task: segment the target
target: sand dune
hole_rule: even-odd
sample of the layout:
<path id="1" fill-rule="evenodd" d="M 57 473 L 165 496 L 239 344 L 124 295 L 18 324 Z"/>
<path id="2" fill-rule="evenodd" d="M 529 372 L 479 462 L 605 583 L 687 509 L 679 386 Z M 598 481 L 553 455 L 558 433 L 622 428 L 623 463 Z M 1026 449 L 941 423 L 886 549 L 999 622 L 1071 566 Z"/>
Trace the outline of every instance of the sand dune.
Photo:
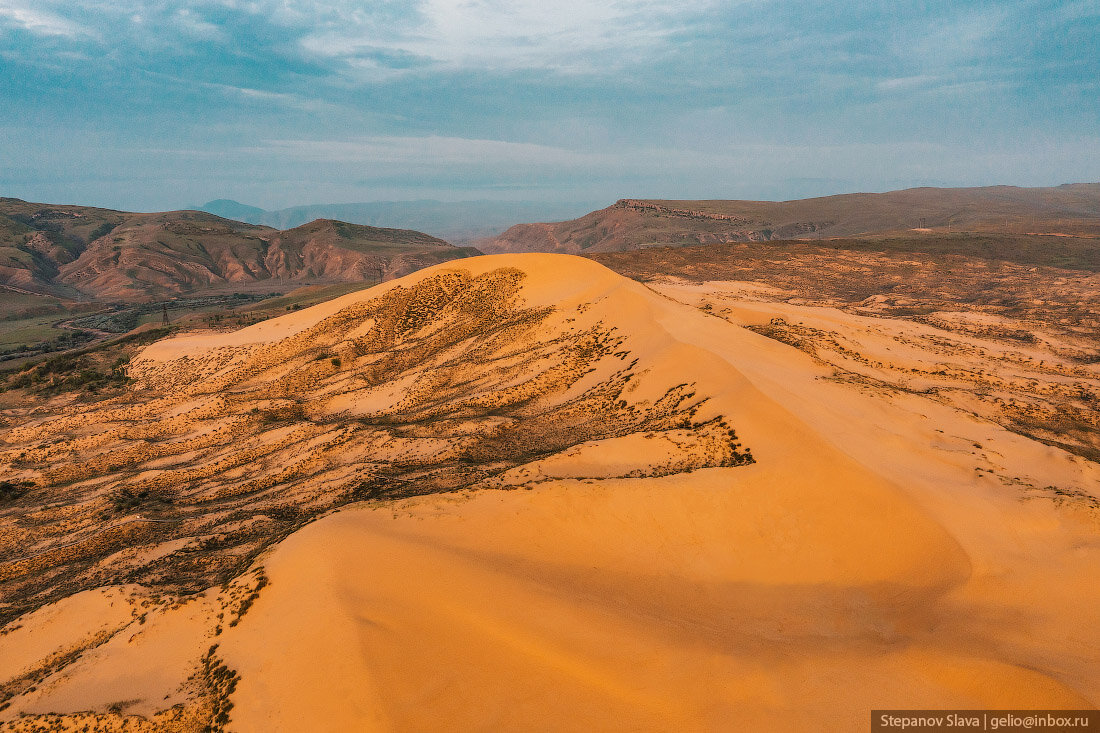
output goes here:
<path id="1" fill-rule="evenodd" d="M 299 353 L 323 337 L 354 377 L 315 372 L 306 416 L 315 422 L 416 415 L 451 427 L 342 444 L 358 460 L 399 461 L 406 450 L 424 457 L 415 474 L 393 474 L 404 482 L 437 480 L 425 467 L 465 445 L 510 446 L 448 492 L 398 499 L 380 493 L 321 517 L 258 557 L 251 573 L 181 601 L 126 585 L 86 591 L 10 623 L 0 641 L 1 670 L 14 694 L 0 717 L 12 731 L 43 725 L 182 730 L 219 717 L 228 730 L 859 730 L 874 707 L 1094 707 L 1100 700 L 1100 540 L 1095 463 L 1006 430 L 957 404 L 835 379 L 831 365 L 730 321 L 771 318 L 767 303 L 726 293 L 726 319 L 705 313 L 683 291 L 662 295 L 584 259 L 562 255 L 503 255 L 451 263 L 215 339 L 200 334 L 161 342 L 147 348 L 134 372 L 160 401 L 145 408 L 158 415 L 186 415 L 213 390 L 245 396 L 300 379 Z M 456 306 L 468 287 L 505 278 L 516 286 L 513 306 L 483 294 L 470 302 L 502 320 L 524 314 L 524 326 L 495 341 L 490 326 L 449 342 L 438 336 L 470 322 Z M 386 341 L 387 359 L 413 353 L 399 370 L 378 371 L 379 355 L 350 348 L 411 317 L 415 325 Z M 426 316 L 405 309 L 394 322 L 376 304 L 436 283 Z M 279 479 L 274 490 L 305 496 L 337 475 L 318 471 Z M 44 664 L 97 632 L 107 635 L 65 665 Z M 471 341 L 485 346 L 475 367 L 452 366 L 442 354 L 471 353 Z M 9 430 L 8 442 L 37 439 L 49 422 Z M 545 442 L 552 450 L 518 451 L 523 440 Z M 38 683 L 15 685 L 38 668 Z M 500 443 L 504 423 L 517 443 Z M 443 351 L 414 352 L 427 342 Z"/>

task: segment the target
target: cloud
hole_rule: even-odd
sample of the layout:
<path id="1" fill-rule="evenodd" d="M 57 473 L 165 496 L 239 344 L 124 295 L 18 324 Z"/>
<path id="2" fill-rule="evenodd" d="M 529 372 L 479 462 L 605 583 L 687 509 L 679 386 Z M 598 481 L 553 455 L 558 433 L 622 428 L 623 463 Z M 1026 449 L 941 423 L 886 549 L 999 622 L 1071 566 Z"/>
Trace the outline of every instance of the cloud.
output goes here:
<path id="1" fill-rule="evenodd" d="M 64 17 L 44 10 L 11 0 L 0 0 L 0 24 L 5 24 L 26 30 L 36 35 L 65 37 L 72 38 L 84 35 L 90 35 L 89 31 Z"/>
<path id="2" fill-rule="evenodd" d="M 355 0 L 0 0 L 0 159 L 59 181 L 113 166 L 109 186 L 163 180 L 167 197 L 190 175 L 196 187 L 246 179 L 275 198 L 297 196 L 296 181 L 310 181 L 311 190 L 377 190 L 460 189 L 598 190 L 599 195 L 752 195 L 753 189 L 781 196 L 839 179 L 867 189 L 895 169 L 894 179 L 967 182 L 1026 182 L 1040 176 L 1100 179 L 1096 155 L 1077 144 L 1043 150 L 1029 143 L 1040 136 L 1056 140 L 1100 124 L 1100 6 L 1093 0 L 900 0 L 890 3 L 787 0 Z"/>
<path id="3" fill-rule="evenodd" d="M 715 4 L 710 0 L 684 0 L 675 4 L 650 0 L 633 0 L 629 2 L 594 2 L 590 0 L 560 0 L 552 4 L 537 0 L 423 0 L 397 24 L 385 25 L 375 13 L 340 12 L 341 24 L 325 24 L 302 39 L 302 46 L 312 53 L 331 57 L 352 59 L 385 51 L 399 58 L 431 59 L 441 69 L 485 68 L 499 71 L 535 68 L 569 73 L 609 71 L 660 53 L 674 34 Z"/>
<path id="4" fill-rule="evenodd" d="M 888 92 L 925 87 L 937 81 L 939 77 L 931 75 L 923 75 L 918 75 L 896 78 L 889 78 L 881 80 L 876 83 L 876 88 L 881 91 Z"/>
<path id="5" fill-rule="evenodd" d="M 1013 24 L 1019 21 L 1018 14 L 1012 3 L 971 6 L 962 4 L 930 22 L 910 24 L 908 33 L 896 37 L 894 49 L 901 59 L 917 68 L 930 69 L 950 68 L 999 54 L 1001 45 L 998 41 L 1015 31 Z"/>
<path id="6" fill-rule="evenodd" d="M 253 88 L 213 82 L 208 82 L 152 71 L 143 71 L 142 74 L 160 84 L 170 84 L 193 90 L 212 91 L 235 101 L 256 102 L 280 108 L 296 109 L 311 112 L 329 112 L 338 108 L 322 100 L 316 99 L 293 93 L 274 92 Z"/>
<path id="7" fill-rule="evenodd" d="M 192 38 L 199 40 L 225 42 L 229 40 L 227 32 L 218 25 L 209 21 L 191 9 L 187 8 L 179 8 L 172 17 L 173 25 Z"/>
<path id="8" fill-rule="evenodd" d="M 243 149 L 245 153 L 269 155 L 305 162 L 362 165 L 411 165 L 436 167 L 463 166 L 483 168 L 510 166 L 561 168 L 591 163 L 591 156 L 559 147 L 484 139 L 473 139 L 433 135 L 424 137 L 378 136 L 346 140 L 269 140 L 258 146 Z"/>

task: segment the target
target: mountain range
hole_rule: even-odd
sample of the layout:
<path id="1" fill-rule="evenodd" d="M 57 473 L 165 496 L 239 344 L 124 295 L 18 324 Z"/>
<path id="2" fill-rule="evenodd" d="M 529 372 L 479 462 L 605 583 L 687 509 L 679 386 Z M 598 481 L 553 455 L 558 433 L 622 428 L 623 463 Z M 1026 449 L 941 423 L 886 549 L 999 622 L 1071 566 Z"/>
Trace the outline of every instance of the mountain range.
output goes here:
<path id="1" fill-rule="evenodd" d="M 975 188 L 919 188 L 883 193 L 857 193 L 783 202 L 710 200 L 685 201 L 621 199 L 613 205 L 567 222 L 519 224 L 496 236 L 471 243 L 485 253 L 534 252 L 591 253 L 641 249 L 657 246 L 684 246 L 720 243 L 883 235 L 912 231 L 947 233 L 962 231 L 1026 234 L 1100 235 L 1100 183 L 1085 183 L 1046 188 L 1022 188 L 1007 186 Z"/>
<path id="2" fill-rule="evenodd" d="M 1048 254 L 1065 249 L 1069 258 L 1095 259 L 1094 239 L 1100 235 L 1100 182 L 1044 188 L 991 187 L 964 189 L 922 188 L 875 194 L 860 193 L 784 202 L 707 200 L 691 201 L 625 199 L 571 221 L 519 224 L 496 236 L 473 240 L 476 247 L 457 247 L 424 231 L 473 222 L 486 215 L 487 225 L 538 207 L 525 201 L 505 206 L 494 202 L 386 202 L 293 208 L 271 212 L 226 200 L 208 202 L 206 211 L 132 213 L 91 207 L 34 203 L 0 197 L 0 284 L 12 289 L 77 299 L 147 300 L 201 291 L 259 288 L 297 284 L 366 282 L 399 276 L 441 261 L 485 253 L 549 252 L 595 254 L 654 248 L 797 240 L 828 240 L 843 246 L 905 236 L 905 247 L 948 249 L 965 254 L 979 244 L 995 257 L 997 248 L 1020 256 L 1039 248 Z M 352 219 L 408 223 L 411 228 L 392 229 L 328 218 L 334 213 Z"/>
<path id="3" fill-rule="evenodd" d="M 0 284 L 30 292 L 80 298 L 133 300 L 220 288 L 267 284 L 370 281 L 399 276 L 431 264 L 479 253 L 417 231 L 373 227 L 321 219 L 284 231 L 223 218 L 204 212 L 131 213 L 89 207 L 41 204 L 6 198 L 0 200 Z"/>
<path id="4" fill-rule="evenodd" d="M 583 214 L 597 206 L 596 202 L 558 203 L 534 201 L 493 201 L 483 200 L 452 202 L 426 200 L 304 205 L 271 211 L 226 199 L 217 199 L 192 208 L 230 219 L 282 229 L 293 228 L 317 219 L 333 219 L 371 226 L 417 229 L 458 244 L 469 244 L 472 240 L 495 236 L 513 225 L 530 221 L 566 219 Z"/>

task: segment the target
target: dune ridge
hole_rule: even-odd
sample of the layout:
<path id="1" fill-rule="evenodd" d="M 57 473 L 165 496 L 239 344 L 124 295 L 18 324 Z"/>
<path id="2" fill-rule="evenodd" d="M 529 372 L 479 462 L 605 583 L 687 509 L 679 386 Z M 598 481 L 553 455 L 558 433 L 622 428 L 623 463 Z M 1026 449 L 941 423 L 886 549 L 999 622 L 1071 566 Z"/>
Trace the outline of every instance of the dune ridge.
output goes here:
<path id="1" fill-rule="evenodd" d="M 832 368 L 795 349 L 627 280 L 586 259 L 562 255 L 501 255 L 454 262 L 209 341 L 201 334 L 153 343 L 133 369 L 154 400 L 36 418 L 6 431 L 3 461 L 42 447 L 48 437 L 115 446 L 121 420 L 178 421 L 180 435 L 214 434 L 225 421 L 256 429 L 252 409 L 278 412 L 295 394 L 308 397 L 272 424 L 271 463 L 353 422 L 368 426 L 329 449 L 298 455 L 307 469 L 240 497 L 316 505 L 275 547 L 195 512 L 192 529 L 146 541 L 169 558 L 202 533 L 214 533 L 253 570 L 182 598 L 167 584 L 158 596 L 73 570 L 91 600 L 110 592 L 120 630 L 14 694 L 0 718 L 12 730 L 33 730 L 53 712 L 59 725 L 186 727 L 200 718 L 232 730 L 723 730 L 756 727 L 807 730 L 862 728 L 872 707 L 1093 707 L 1100 698 L 1100 659 L 1094 643 L 1100 622 L 1100 521 L 1092 504 L 1033 497 L 1026 488 L 1051 485 L 1095 499 L 1096 464 L 916 394 L 884 395 L 829 378 Z M 38 660 L 77 642 L 9 624 L 0 646 Z M 232 456 L 239 433 L 229 432 L 179 460 L 186 467 Z M 106 465 L 98 478 L 84 480 L 88 503 L 136 479 Z M 166 660 L 124 699 L 119 675 L 153 656 Z M 231 492 L 247 478 L 230 465 L 205 477 L 207 492 Z M 84 628 L 81 606 L 45 605 Z M 222 507 L 239 524 L 242 504 Z"/>

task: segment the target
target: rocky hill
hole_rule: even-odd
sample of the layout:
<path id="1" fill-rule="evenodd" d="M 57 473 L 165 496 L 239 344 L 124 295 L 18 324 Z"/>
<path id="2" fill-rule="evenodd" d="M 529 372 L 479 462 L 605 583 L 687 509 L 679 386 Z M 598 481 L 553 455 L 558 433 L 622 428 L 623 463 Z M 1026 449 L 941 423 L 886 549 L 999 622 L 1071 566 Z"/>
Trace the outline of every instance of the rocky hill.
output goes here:
<path id="1" fill-rule="evenodd" d="M 701 244 L 881 235 L 911 230 L 946 232 L 971 231 L 1022 234 L 1100 235 L 1100 184 L 1071 184 L 1052 188 L 1021 188 L 1005 186 L 962 189 L 921 188 L 877 194 L 858 193 L 784 202 L 750 201 L 675 201 L 623 199 L 606 208 L 572 221 L 518 225 L 493 238 L 476 242 L 478 248 L 487 253 L 524 252 L 588 253 L 642 249 L 652 246 L 688 246 Z"/>
<path id="2" fill-rule="evenodd" d="M 476 249 L 460 248 L 420 232 L 357 225 L 322 219 L 285 231 L 229 220 L 205 212 L 187 211 L 140 214 L 76 206 L 56 206 L 0 198 L 0 285 L 41 293 L 99 299 L 136 300 L 212 289 L 308 282 L 344 282 L 385 279 L 451 259 L 478 254 Z"/>

